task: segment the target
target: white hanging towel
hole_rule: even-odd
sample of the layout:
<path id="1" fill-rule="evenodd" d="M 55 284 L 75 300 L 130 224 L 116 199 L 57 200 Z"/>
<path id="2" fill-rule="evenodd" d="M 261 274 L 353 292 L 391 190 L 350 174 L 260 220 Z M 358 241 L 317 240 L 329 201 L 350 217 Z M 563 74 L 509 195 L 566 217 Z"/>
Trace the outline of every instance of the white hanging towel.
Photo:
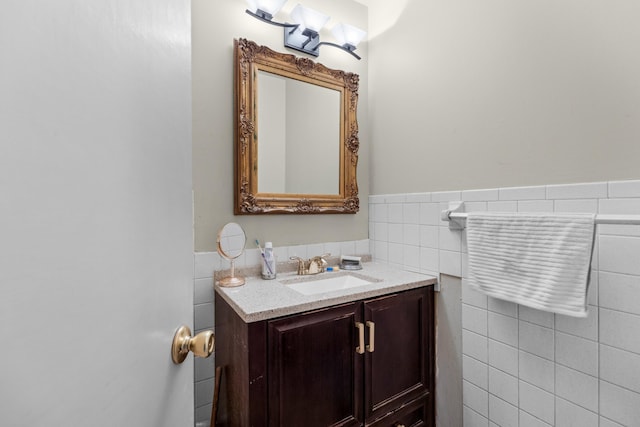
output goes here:
<path id="1" fill-rule="evenodd" d="M 576 317 L 587 317 L 586 296 L 588 287 L 595 230 L 595 214 L 539 214 L 478 212 L 468 214 L 466 223 L 467 235 L 469 286 L 490 296 L 538 309 Z"/>

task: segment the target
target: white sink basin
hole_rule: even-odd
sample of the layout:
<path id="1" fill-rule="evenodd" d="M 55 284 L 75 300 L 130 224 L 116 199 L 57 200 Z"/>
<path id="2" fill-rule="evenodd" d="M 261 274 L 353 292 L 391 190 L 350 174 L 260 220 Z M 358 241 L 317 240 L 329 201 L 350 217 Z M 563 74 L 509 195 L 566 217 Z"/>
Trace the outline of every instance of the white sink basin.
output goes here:
<path id="1" fill-rule="evenodd" d="M 324 275 L 317 277 L 301 279 L 292 279 L 284 282 L 288 288 L 305 295 L 311 295 L 365 286 L 375 282 L 379 282 L 380 280 L 361 275 L 347 274 L 340 274 L 342 275 L 330 276 Z"/>

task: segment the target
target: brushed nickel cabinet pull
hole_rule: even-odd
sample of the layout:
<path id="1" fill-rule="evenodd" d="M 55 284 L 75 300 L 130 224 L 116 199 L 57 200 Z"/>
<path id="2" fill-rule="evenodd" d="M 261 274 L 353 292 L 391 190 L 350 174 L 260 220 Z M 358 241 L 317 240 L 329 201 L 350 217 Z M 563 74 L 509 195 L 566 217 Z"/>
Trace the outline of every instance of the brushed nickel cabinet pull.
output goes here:
<path id="1" fill-rule="evenodd" d="M 375 326 L 374 322 L 370 321 L 366 321 L 366 325 L 369 329 L 369 343 L 366 347 L 367 352 L 374 352 L 375 348 L 374 349 L 375 333 Z"/>
<path id="2" fill-rule="evenodd" d="M 355 326 L 358 328 L 359 336 L 359 344 L 357 348 L 356 347 L 356 351 L 358 354 L 362 354 L 365 352 L 364 337 L 364 324 L 360 322 L 355 322 Z"/>

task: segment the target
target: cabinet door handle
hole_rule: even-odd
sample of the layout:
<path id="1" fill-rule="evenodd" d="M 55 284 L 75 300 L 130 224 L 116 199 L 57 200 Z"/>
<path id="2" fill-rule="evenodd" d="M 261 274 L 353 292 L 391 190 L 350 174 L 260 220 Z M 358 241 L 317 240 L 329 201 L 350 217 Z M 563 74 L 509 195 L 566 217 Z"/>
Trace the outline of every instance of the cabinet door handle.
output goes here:
<path id="1" fill-rule="evenodd" d="M 358 354 L 362 354 L 365 352 L 364 335 L 364 324 L 360 322 L 355 322 L 355 325 L 357 329 L 358 327 L 359 337 L 359 344 L 357 348 L 356 347 L 356 351 Z"/>
<path id="2" fill-rule="evenodd" d="M 396 423 L 395 425 L 394 423 L 394 427 L 405 427 L 405 425 L 400 423 Z"/>
<path id="3" fill-rule="evenodd" d="M 367 352 L 374 352 L 375 348 L 374 349 L 375 333 L 375 326 L 374 322 L 370 321 L 366 321 L 366 325 L 369 329 L 369 343 L 366 347 Z"/>

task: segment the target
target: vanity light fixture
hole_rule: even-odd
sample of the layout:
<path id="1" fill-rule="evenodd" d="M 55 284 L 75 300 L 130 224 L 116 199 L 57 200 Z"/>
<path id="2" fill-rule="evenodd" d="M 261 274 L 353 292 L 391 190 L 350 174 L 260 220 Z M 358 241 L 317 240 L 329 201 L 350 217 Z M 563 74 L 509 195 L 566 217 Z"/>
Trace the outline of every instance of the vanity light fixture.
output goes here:
<path id="1" fill-rule="evenodd" d="M 318 49 L 320 42 L 319 32 L 325 25 L 330 17 L 314 10 L 298 4 L 294 8 L 291 13 L 291 18 L 298 26 L 290 30 L 285 28 L 284 35 L 284 46 L 318 57 L 319 53 Z"/>
<path id="2" fill-rule="evenodd" d="M 319 55 L 319 47 L 325 45 L 339 48 L 350 54 L 359 60 L 361 57 L 354 52 L 357 46 L 366 35 L 365 31 L 347 24 L 339 24 L 334 26 L 331 31 L 339 43 L 321 42 L 319 33 L 329 20 L 330 17 L 322 13 L 299 4 L 295 6 L 291 13 L 292 24 L 273 21 L 273 16 L 283 7 L 287 0 L 247 0 L 249 7 L 245 12 L 264 22 L 277 26 L 284 27 L 284 46 L 318 57 Z"/>

